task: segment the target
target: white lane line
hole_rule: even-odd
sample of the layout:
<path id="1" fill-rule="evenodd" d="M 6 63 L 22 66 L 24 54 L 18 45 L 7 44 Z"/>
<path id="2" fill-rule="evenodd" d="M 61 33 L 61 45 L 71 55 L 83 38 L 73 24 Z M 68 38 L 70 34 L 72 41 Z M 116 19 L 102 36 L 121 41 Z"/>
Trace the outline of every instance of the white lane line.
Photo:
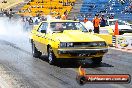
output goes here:
<path id="1" fill-rule="evenodd" d="M 132 50 L 126 49 L 122 49 L 110 47 L 110 49 L 117 50 L 124 52 L 132 53 Z"/>

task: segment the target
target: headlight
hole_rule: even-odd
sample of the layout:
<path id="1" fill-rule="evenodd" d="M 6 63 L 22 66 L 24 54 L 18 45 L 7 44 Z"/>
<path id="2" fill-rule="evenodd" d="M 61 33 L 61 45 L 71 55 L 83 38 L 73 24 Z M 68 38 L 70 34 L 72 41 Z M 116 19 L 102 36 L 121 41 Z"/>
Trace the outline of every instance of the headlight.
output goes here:
<path id="1" fill-rule="evenodd" d="M 67 47 L 73 47 L 73 43 L 67 43 Z"/>
<path id="2" fill-rule="evenodd" d="M 60 47 L 63 48 L 61 47 L 66 47 L 68 45 L 65 43 L 60 43 Z"/>
<path id="3" fill-rule="evenodd" d="M 91 42 L 91 44 L 90 42 L 88 46 L 91 47 L 105 47 L 106 45 L 106 43 L 104 42 Z"/>
<path id="4" fill-rule="evenodd" d="M 86 45 L 89 47 L 97 47 L 98 45 L 99 44 L 95 42 L 91 42 Z"/>
<path id="5" fill-rule="evenodd" d="M 98 43 L 100 47 L 105 47 L 107 44 L 104 42 L 100 42 Z"/>
<path id="6" fill-rule="evenodd" d="M 73 47 L 73 43 L 67 43 L 61 42 L 60 45 L 61 48 L 66 47 Z"/>
<path id="7" fill-rule="evenodd" d="M 94 42 L 96 43 L 92 43 L 92 46 L 96 46 L 94 47 L 98 46 L 98 43 Z"/>

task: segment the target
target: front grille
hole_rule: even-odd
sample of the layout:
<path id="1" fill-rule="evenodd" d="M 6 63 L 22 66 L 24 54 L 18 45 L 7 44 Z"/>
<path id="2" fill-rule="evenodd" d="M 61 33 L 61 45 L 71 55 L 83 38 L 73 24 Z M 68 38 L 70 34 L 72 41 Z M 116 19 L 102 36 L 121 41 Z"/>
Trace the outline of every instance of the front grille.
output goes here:
<path id="1" fill-rule="evenodd" d="M 104 42 L 76 42 L 72 44 L 75 46 L 73 47 L 101 47 L 104 46 L 102 47 L 106 46 L 106 43 Z M 102 44 L 103 44 L 103 45 L 102 46 Z"/>
<path id="2" fill-rule="evenodd" d="M 86 56 L 92 56 L 98 54 L 96 53 L 90 53 L 88 54 L 69 54 L 72 56 L 81 56 L 79 57 Z"/>

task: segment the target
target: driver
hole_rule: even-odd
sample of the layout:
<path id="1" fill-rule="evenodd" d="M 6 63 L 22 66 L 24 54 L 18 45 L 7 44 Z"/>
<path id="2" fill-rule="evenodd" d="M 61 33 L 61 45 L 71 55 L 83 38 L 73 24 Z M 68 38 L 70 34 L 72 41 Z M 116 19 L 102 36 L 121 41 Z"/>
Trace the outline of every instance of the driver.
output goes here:
<path id="1" fill-rule="evenodd" d="M 63 27 L 62 23 L 56 23 L 56 28 L 55 26 L 56 31 L 62 31 Z"/>

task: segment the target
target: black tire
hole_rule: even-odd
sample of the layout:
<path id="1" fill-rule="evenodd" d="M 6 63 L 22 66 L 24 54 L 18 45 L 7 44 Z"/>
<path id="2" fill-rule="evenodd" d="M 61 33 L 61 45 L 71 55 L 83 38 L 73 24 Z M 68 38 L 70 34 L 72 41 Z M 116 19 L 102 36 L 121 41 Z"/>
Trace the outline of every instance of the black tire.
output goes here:
<path id="1" fill-rule="evenodd" d="M 50 65 L 54 65 L 56 62 L 56 58 L 51 47 L 49 47 L 48 50 L 48 61 Z"/>
<path id="2" fill-rule="evenodd" d="M 43 54 L 39 51 L 38 50 L 35 46 L 35 45 L 32 41 L 32 53 L 33 57 L 38 58 Z"/>
<path id="3" fill-rule="evenodd" d="M 102 57 L 94 57 L 96 58 L 92 58 L 92 63 L 95 64 L 101 64 L 102 60 Z"/>

